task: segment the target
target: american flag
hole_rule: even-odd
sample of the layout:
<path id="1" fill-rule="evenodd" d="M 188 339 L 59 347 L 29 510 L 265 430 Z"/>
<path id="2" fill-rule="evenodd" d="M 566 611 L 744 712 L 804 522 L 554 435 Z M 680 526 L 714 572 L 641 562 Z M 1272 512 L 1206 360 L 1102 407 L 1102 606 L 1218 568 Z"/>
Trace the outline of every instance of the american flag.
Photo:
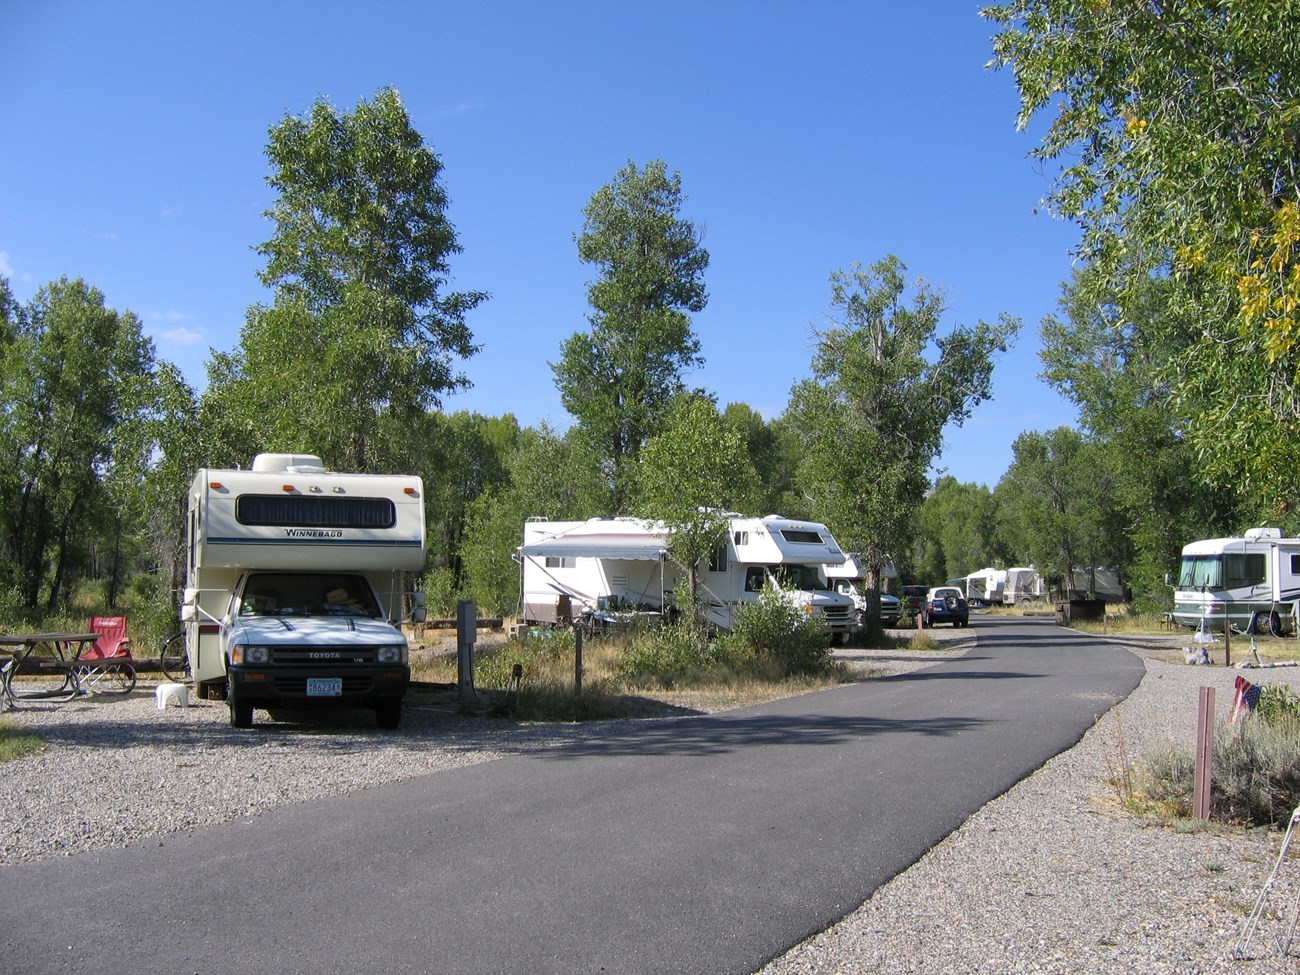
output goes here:
<path id="1" fill-rule="evenodd" d="M 1240 723 L 1254 710 L 1260 698 L 1261 688 L 1250 683 L 1241 676 L 1237 676 L 1235 680 L 1235 687 L 1233 700 L 1228 719 L 1230 723 Z"/>

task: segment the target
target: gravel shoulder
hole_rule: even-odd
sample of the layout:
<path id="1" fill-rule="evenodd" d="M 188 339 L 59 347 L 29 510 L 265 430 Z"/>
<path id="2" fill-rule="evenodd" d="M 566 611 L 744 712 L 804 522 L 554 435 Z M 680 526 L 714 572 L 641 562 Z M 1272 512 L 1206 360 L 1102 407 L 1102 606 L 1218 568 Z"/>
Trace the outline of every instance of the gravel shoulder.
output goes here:
<path id="1" fill-rule="evenodd" d="M 1238 935 L 1278 856 L 1282 834 L 1217 827 L 1176 829 L 1136 819 L 1121 810 L 1112 781 L 1127 761 L 1139 768 L 1148 752 L 1171 740 L 1190 745 L 1196 724 L 1197 687 L 1214 686 L 1218 713 L 1226 714 L 1237 670 L 1170 663 L 1170 639 L 1128 645 L 1145 658 L 1147 675 L 1134 694 L 1107 715 L 1079 743 L 983 809 L 844 920 L 768 964 L 762 975 L 852 972 L 909 973 L 1264 973 L 1300 971 L 1300 958 L 1280 953 L 1300 895 L 1300 860 L 1287 860 L 1268 899 L 1269 910 L 1244 961 L 1230 957 Z M 123 845 L 181 829 L 239 819 L 275 807 L 548 747 L 577 738 L 625 731 L 628 721 L 589 725 L 525 725 L 460 716 L 448 694 L 412 693 L 398 733 L 376 733 L 370 712 L 338 711 L 278 723 L 275 732 L 231 729 L 223 702 L 192 701 L 189 708 L 156 709 L 151 683 L 145 680 L 126 698 L 92 698 L 62 705 L 29 703 L 6 715 L 48 740 L 44 752 L 5 765 L 0 780 L 0 865 Z M 905 672 L 968 650 L 976 631 L 939 630 L 944 649 L 932 652 L 844 650 L 838 656 L 879 673 Z M 1300 668 L 1247 671 L 1253 682 L 1285 682 L 1300 690 Z"/>

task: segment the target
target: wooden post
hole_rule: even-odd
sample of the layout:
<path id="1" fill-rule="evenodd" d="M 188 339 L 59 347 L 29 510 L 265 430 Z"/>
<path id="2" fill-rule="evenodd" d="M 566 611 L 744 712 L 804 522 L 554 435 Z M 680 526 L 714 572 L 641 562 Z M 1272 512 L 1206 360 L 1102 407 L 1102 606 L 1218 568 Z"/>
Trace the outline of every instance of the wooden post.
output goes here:
<path id="1" fill-rule="evenodd" d="M 574 690 L 575 696 L 580 695 L 582 691 L 583 665 L 582 663 L 583 641 L 583 633 L 581 627 L 575 627 L 575 679 Z"/>
<path id="2" fill-rule="evenodd" d="M 1198 695 L 1198 714 L 1194 777 L 1193 814 L 1197 819 L 1208 820 L 1210 816 L 1212 776 L 1212 753 L 1214 725 L 1214 701 L 1215 693 L 1213 687 L 1200 687 Z"/>

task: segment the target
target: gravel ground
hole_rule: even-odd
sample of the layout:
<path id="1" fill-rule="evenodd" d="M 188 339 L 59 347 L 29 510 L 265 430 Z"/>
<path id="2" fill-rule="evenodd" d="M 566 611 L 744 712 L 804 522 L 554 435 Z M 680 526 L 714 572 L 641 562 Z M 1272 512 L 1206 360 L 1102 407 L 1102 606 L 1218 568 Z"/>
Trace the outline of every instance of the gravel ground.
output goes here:
<path id="1" fill-rule="evenodd" d="M 1135 692 L 1076 745 L 987 806 L 843 921 L 768 964 L 761 975 L 852 973 L 1261 973 L 1300 972 L 1300 938 L 1289 956 L 1280 951 L 1300 899 L 1300 861 L 1288 857 L 1266 902 L 1269 908 L 1244 960 L 1231 956 L 1243 924 L 1277 860 L 1282 834 L 1214 827 L 1176 829 L 1135 819 L 1121 810 L 1111 781 L 1127 760 L 1139 767 L 1148 751 L 1172 739 L 1189 745 L 1195 732 L 1197 687 L 1215 686 L 1218 713 L 1226 713 L 1237 671 L 1165 662 L 1154 646 L 1134 646 L 1146 658 L 1147 676 Z M 399 733 L 376 733 L 369 711 L 320 712 L 301 722 L 286 714 L 275 732 L 230 729 L 224 702 L 193 701 L 188 709 L 156 709 L 151 683 L 145 681 L 127 698 L 95 698 L 64 704 L 27 703 L 7 716 L 44 736 L 48 749 L 5 766 L 0 783 L 0 865 L 125 844 L 174 830 L 251 816 L 262 810 L 620 730 L 625 723 L 581 726 L 531 726 L 461 717 L 446 694 L 412 693 Z M 958 652 L 973 632 L 935 631 L 958 645 L 937 653 L 848 651 L 844 657 L 882 672 L 903 672 Z M 1253 682 L 1287 682 L 1300 690 L 1300 668 L 1248 671 Z"/>

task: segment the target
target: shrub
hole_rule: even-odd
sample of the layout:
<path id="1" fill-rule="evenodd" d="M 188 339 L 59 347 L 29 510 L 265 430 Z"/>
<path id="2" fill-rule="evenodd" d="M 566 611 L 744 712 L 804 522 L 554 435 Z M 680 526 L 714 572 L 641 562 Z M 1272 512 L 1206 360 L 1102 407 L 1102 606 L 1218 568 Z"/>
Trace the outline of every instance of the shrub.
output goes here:
<path id="1" fill-rule="evenodd" d="M 718 639 L 727 655 L 733 657 L 752 657 L 777 664 L 780 671 L 787 675 L 802 675 L 823 673 L 829 669 L 831 662 L 830 636 L 819 622 L 807 616 L 775 592 L 763 592 L 757 600 L 744 605 L 738 610 L 734 630 Z"/>
<path id="2" fill-rule="evenodd" d="M 1278 825 L 1288 822 L 1292 812 L 1300 803 L 1300 722 L 1289 717 L 1269 722 L 1256 716 L 1239 726 L 1220 725 L 1215 732 L 1212 804 L 1215 817 L 1258 825 Z"/>
<path id="3" fill-rule="evenodd" d="M 1217 820 L 1260 826 L 1278 826 L 1288 822 L 1294 809 L 1300 806 L 1300 700 L 1287 688 L 1277 685 L 1264 685 L 1256 712 L 1241 725 L 1221 723 L 1214 729 L 1211 814 Z M 1174 815 L 1187 815 L 1191 812 L 1195 766 L 1194 758 L 1187 751 L 1170 745 L 1153 753 L 1148 759 L 1146 797 Z"/>
<path id="4" fill-rule="evenodd" d="M 701 680 L 728 662 L 726 647 L 716 642 L 711 643 L 703 630 L 686 620 L 654 631 L 644 632 L 619 654 L 618 671 L 620 677 L 636 682 L 651 681 L 660 686 L 669 687 L 679 683 L 688 683 Z"/>

